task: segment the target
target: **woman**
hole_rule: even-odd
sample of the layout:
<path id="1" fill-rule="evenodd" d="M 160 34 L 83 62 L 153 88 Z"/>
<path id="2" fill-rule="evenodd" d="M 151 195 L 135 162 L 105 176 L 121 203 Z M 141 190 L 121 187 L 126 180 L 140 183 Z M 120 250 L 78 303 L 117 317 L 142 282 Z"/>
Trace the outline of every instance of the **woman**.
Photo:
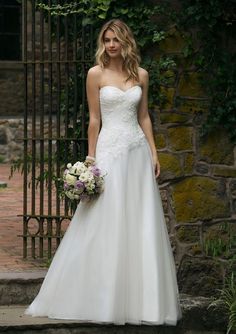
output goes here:
<path id="1" fill-rule="evenodd" d="M 80 203 L 68 229 L 57 251 L 38 295 L 26 311 L 27 314 L 65 319 L 76 319 L 88 322 L 124 324 L 165 324 L 175 325 L 181 314 L 179 303 L 174 261 L 167 232 L 159 193 L 155 179 L 159 175 L 160 171 L 147 105 L 148 85 L 148 73 L 140 67 L 136 44 L 129 28 L 121 20 L 111 20 L 103 26 L 98 38 L 98 46 L 96 55 L 97 65 L 89 70 L 87 78 L 87 93 L 90 116 L 88 132 L 89 148 L 86 163 L 96 163 L 106 175 L 104 191 L 97 200 L 86 203 Z"/>

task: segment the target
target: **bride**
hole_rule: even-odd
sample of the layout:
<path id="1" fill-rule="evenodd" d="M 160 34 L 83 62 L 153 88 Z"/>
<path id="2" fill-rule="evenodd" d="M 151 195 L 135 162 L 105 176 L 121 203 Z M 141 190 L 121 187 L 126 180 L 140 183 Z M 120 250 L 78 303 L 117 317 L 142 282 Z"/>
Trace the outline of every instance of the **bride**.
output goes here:
<path id="1" fill-rule="evenodd" d="M 88 153 L 86 164 L 95 164 L 106 174 L 104 192 L 95 200 L 80 203 L 57 251 L 37 296 L 25 312 L 29 315 L 63 319 L 75 319 L 86 322 L 124 324 L 164 324 L 175 325 L 181 314 L 175 268 L 156 179 L 159 175 L 160 168 L 153 136 L 151 123 L 148 112 L 148 72 L 139 66 L 139 59 L 136 44 L 129 27 L 122 21 L 115 19 L 106 23 L 100 31 L 96 56 L 97 65 L 90 69 L 87 76 L 87 94 L 90 117 L 88 132 Z"/>

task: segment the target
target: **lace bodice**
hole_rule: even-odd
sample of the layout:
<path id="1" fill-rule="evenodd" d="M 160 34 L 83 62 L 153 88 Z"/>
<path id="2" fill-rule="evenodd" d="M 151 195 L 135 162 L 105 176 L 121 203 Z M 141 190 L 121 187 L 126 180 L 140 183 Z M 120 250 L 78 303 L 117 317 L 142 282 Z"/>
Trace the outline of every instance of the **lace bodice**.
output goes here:
<path id="1" fill-rule="evenodd" d="M 102 127 L 98 139 L 96 153 L 97 159 L 102 160 L 114 157 L 129 149 L 145 142 L 145 136 L 138 122 L 137 113 L 138 107 L 142 94 L 142 90 L 140 86 L 136 85 L 124 91 L 114 86 L 105 86 L 100 89 L 100 103 L 102 123 Z"/>

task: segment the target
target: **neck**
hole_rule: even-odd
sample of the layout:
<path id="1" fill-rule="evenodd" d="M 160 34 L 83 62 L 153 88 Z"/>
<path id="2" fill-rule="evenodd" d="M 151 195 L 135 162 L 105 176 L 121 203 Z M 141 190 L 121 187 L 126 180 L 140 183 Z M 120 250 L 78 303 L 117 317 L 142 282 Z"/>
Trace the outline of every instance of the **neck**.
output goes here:
<path id="1" fill-rule="evenodd" d="M 122 58 L 117 58 L 113 59 L 110 59 L 108 66 L 109 69 L 117 72 L 122 72 L 124 71 L 123 66 L 123 62 Z"/>

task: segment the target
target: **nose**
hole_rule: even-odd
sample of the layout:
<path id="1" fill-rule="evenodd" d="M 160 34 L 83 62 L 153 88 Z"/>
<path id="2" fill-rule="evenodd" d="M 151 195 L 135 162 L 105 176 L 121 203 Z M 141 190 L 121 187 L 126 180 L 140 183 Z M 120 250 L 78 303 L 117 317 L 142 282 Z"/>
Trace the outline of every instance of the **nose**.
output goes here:
<path id="1" fill-rule="evenodd" d="M 112 40 L 110 40 L 110 47 L 113 47 L 114 45 L 114 41 Z"/>

